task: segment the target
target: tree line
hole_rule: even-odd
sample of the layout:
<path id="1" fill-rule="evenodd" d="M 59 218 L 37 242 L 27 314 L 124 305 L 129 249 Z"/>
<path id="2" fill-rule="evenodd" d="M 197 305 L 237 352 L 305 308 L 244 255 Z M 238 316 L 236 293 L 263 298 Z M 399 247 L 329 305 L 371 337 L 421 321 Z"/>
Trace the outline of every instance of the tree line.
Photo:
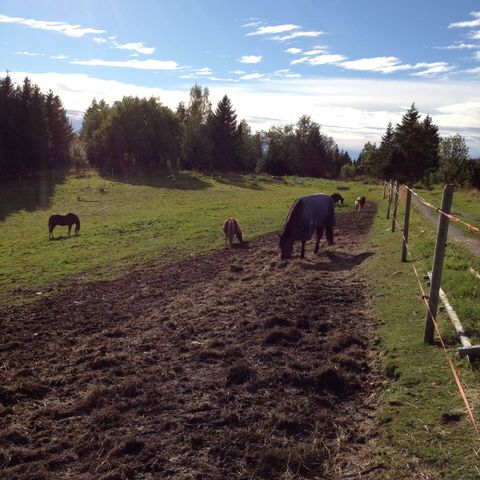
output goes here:
<path id="1" fill-rule="evenodd" d="M 8 74 L 0 80 L 0 178 L 35 173 L 46 169 L 63 167 L 68 165 L 70 160 L 70 144 L 73 137 L 73 131 L 65 110 L 59 97 L 49 90 L 46 94 L 41 92 L 39 87 L 31 82 L 29 78 L 25 78 L 22 85 L 15 85 Z"/>
<path id="2" fill-rule="evenodd" d="M 125 97 L 110 107 L 102 100 L 94 100 L 85 113 L 80 137 L 85 149 L 86 159 L 90 164 L 100 168 L 127 172 L 144 168 L 173 169 L 233 172 L 264 172 L 276 175 L 297 175 L 321 177 L 336 177 L 343 165 L 352 163 L 348 153 L 340 151 L 334 140 L 321 132 L 320 126 L 308 116 L 302 116 L 296 124 L 272 128 L 267 131 L 253 133 L 251 128 L 245 120 L 238 121 L 236 112 L 229 97 L 225 95 L 212 110 L 208 89 L 195 84 L 191 89 L 188 103 L 181 102 L 174 113 L 156 98 Z"/>
<path id="3" fill-rule="evenodd" d="M 389 123 L 378 147 L 375 143 L 367 142 L 364 146 L 355 164 L 344 169 L 342 173 L 347 177 L 363 174 L 386 180 L 393 178 L 403 182 L 412 182 L 421 181 L 428 185 L 435 183 L 452 183 L 461 187 L 468 185 L 480 188 L 480 159 L 470 159 L 469 150 L 463 137 L 457 134 L 449 137 L 441 138 L 438 133 L 438 127 L 432 122 L 432 118 L 428 115 L 422 120 L 417 107 L 412 104 L 395 128 Z"/>
<path id="4" fill-rule="evenodd" d="M 272 127 L 268 130 L 255 133 L 244 119 L 239 121 L 230 99 L 225 95 L 213 110 L 208 89 L 197 85 L 191 88 L 187 104 L 181 101 L 175 111 L 162 104 L 158 98 L 126 97 L 110 106 L 103 100 L 94 99 L 84 115 L 80 133 L 74 134 L 60 98 L 51 91 L 45 94 L 26 77 L 21 85 L 14 85 L 8 73 L 0 82 L 0 178 L 37 172 L 45 169 L 88 165 L 104 171 L 129 174 L 145 170 L 189 170 L 233 172 L 263 172 L 274 175 L 293 175 L 330 178 L 342 177 L 347 179 L 362 175 L 383 179 L 395 178 L 400 181 L 447 182 L 480 187 L 480 159 L 472 160 L 463 137 L 459 135 L 440 139 L 437 127 L 428 114 L 423 120 L 414 104 L 407 111 L 395 128 L 389 123 L 378 147 L 375 143 L 367 142 L 355 163 L 329 136 L 323 133 L 319 124 L 304 114 L 295 124 Z"/>

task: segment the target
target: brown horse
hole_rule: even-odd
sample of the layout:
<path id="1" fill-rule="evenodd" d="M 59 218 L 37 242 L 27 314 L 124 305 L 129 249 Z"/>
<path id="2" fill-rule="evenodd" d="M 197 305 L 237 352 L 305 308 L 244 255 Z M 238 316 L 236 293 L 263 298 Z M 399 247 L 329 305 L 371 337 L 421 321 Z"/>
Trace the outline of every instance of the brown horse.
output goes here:
<path id="1" fill-rule="evenodd" d="M 241 245 L 244 241 L 242 231 L 236 219 L 234 218 L 230 218 L 225 221 L 223 225 L 223 229 L 225 236 L 225 246 L 231 247 L 233 242 L 234 237 L 236 236 Z"/>
<path id="2" fill-rule="evenodd" d="M 320 193 L 299 198 L 294 202 L 289 211 L 279 242 L 282 260 L 290 258 L 293 250 L 293 243 L 296 241 L 301 241 L 301 253 L 300 258 L 304 258 L 305 250 L 305 243 L 312 238 L 314 231 L 316 232 L 316 242 L 314 251 L 316 254 L 319 250 L 319 243 L 325 229 L 328 245 L 334 244 L 333 231 L 333 227 L 335 224 L 334 201 L 329 195 Z"/>
<path id="3" fill-rule="evenodd" d="M 344 204 L 344 200 L 342 196 L 338 193 L 336 192 L 332 194 L 331 197 L 333 200 L 335 205 L 336 205 L 340 202 L 342 206 Z"/>
<path id="4" fill-rule="evenodd" d="M 80 222 L 79 217 L 73 213 L 69 213 L 65 215 L 60 215 L 56 214 L 49 217 L 48 225 L 49 229 L 49 238 L 52 239 L 54 238 L 53 233 L 55 226 L 59 225 L 64 226 L 68 226 L 68 236 L 70 237 L 71 228 L 74 223 L 75 225 L 75 236 L 78 236 L 80 229 Z"/>
<path id="5" fill-rule="evenodd" d="M 366 200 L 367 199 L 363 196 L 360 196 L 356 198 L 354 207 L 354 211 L 356 212 L 360 212 L 363 210 Z"/>

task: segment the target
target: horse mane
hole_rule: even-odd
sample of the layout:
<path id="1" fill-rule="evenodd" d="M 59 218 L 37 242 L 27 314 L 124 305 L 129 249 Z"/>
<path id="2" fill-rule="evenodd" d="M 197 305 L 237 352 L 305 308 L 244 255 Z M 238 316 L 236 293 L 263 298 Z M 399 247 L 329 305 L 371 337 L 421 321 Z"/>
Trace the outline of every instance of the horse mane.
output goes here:
<path id="1" fill-rule="evenodd" d="M 303 204 L 301 199 L 296 199 L 290 208 L 289 213 L 288 211 L 287 217 L 280 236 L 282 240 L 286 240 L 288 238 L 291 229 L 294 224 L 301 216 L 303 208 Z"/>

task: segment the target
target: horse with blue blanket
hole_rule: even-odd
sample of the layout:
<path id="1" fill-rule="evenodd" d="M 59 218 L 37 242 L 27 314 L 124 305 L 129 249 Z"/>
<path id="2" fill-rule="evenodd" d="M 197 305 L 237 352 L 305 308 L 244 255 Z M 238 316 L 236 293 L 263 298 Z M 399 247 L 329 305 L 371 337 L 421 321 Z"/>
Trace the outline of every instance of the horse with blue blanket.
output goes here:
<path id="1" fill-rule="evenodd" d="M 330 195 L 319 193 L 302 197 L 296 200 L 291 207 L 281 234 L 279 243 L 282 260 L 290 258 L 293 250 L 293 243 L 300 240 L 302 243 L 300 258 L 304 258 L 305 250 L 305 243 L 312 238 L 314 232 L 316 232 L 315 254 L 319 251 L 319 243 L 325 229 L 328 245 L 334 244 L 333 232 L 333 228 L 335 224 L 334 201 Z"/>

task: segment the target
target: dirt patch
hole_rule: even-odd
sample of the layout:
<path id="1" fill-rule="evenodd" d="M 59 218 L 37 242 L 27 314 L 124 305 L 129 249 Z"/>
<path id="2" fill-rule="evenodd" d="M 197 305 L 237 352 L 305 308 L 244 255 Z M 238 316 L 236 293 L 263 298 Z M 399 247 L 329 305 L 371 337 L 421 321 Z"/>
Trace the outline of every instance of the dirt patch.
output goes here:
<path id="1" fill-rule="evenodd" d="M 342 478 L 342 473 L 355 471 L 349 461 L 376 433 L 372 420 L 379 383 L 378 370 L 372 367 L 375 357 L 363 279 L 357 274 L 357 266 L 372 253 L 365 250 L 365 237 L 376 211 L 339 216 L 335 246 L 321 246 L 320 255 L 313 255 L 313 242 L 308 242 L 305 261 L 298 260 L 298 248 L 292 261 L 280 262 L 275 233 L 251 240 L 247 248 L 216 251 L 210 255 L 130 274 L 118 280 L 75 285 L 67 292 L 22 308 L 12 307 L 0 312 L 2 335 L 0 349 L 0 461 L 0 477 L 20 479 L 141 479 Z"/>

